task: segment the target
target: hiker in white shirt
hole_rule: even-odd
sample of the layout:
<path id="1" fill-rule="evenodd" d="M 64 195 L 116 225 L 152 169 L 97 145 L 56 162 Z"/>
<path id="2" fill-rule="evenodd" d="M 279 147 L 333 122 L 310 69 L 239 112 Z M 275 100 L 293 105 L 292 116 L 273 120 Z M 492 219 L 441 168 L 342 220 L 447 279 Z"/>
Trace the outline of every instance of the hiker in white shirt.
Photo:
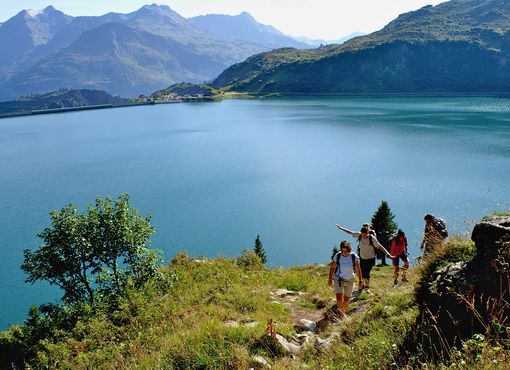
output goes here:
<path id="1" fill-rule="evenodd" d="M 358 275 L 359 286 L 361 289 L 362 281 L 361 272 L 359 262 L 359 258 L 352 252 L 352 248 L 350 244 L 346 239 L 340 243 L 340 251 L 333 256 L 328 277 L 328 285 L 330 286 L 334 283 L 338 310 L 342 316 L 346 316 L 348 311 L 348 307 L 351 295 L 353 290 L 355 274 Z"/>
<path id="2" fill-rule="evenodd" d="M 341 230 L 349 234 L 354 238 L 358 240 L 359 246 L 359 252 L 361 272 L 363 279 L 363 286 L 369 294 L 370 292 L 370 273 L 376 261 L 377 249 L 380 249 L 385 252 L 388 257 L 393 258 L 388 252 L 378 241 L 375 236 L 369 234 L 369 228 L 367 224 L 364 224 L 361 228 L 360 232 L 354 232 L 348 229 L 344 228 L 337 224 L 336 227 Z"/>

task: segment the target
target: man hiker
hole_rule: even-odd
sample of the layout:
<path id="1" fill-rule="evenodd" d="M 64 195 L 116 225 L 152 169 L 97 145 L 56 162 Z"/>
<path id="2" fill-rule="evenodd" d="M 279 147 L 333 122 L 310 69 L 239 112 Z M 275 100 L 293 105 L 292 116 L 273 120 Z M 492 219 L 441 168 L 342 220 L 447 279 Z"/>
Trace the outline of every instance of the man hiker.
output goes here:
<path id="1" fill-rule="evenodd" d="M 346 316 L 348 311 L 348 307 L 351 295 L 353 290 L 355 274 L 358 276 L 358 285 L 361 290 L 362 284 L 362 279 L 359 261 L 359 258 L 352 252 L 352 248 L 350 244 L 346 239 L 340 243 L 340 251 L 334 256 L 330 266 L 328 277 L 328 285 L 331 286 L 334 280 L 334 285 L 336 294 L 337 306 L 339 311 L 342 316 Z"/>
<path id="2" fill-rule="evenodd" d="M 398 282 L 399 270 L 399 261 L 402 260 L 403 262 L 402 277 L 402 282 L 408 282 L 406 275 L 407 271 L 409 267 L 408 254 L 408 245 L 406 237 L 404 232 L 399 228 L 397 234 L 391 239 L 390 246 L 390 252 L 394 257 L 392 260 L 394 268 L 394 286 L 396 286 Z"/>
<path id="3" fill-rule="evenodd" d="M 424 236 L 419 250 L 423 251 L 423 256 L 425 257 L 433 251 L 438 249 L 449 234 L 446 228 L 445 222 L 442 218 L 437 218 L 431 214 L 427 214 L 424 216 L 425 224 Z"/>
<path id="4" fill-rule="evenodd" d="M 377 250 L 381 249 L 391 258 L 393 257 L 388 252 L 377 240 L 374 236 L 369 234 L 369 229 L 366 224 L 362 225 L 360 232 L 354 232 L 348 229 L 342 227 L 337 224 L 336 227 L 341 230 L 351 235 L 353 238 L 358 239 L 358 247 L 360 262 L 361 273 L 363 280 L 363 286 L 369 294 L 370 292 L 370 275 L 372 268 L 375 264 Z"/>

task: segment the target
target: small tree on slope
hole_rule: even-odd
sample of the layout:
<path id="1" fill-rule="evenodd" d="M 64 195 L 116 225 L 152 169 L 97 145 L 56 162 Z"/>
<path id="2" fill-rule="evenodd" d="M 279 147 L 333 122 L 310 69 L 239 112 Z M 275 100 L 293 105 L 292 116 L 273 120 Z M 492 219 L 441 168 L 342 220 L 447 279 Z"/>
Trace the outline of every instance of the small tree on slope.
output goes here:
<path id="1" fill-rule="evenodd" d="M 264 249 L 263 244 L 260 238 L 260 234 L 259 236 L 258 234 L 255 240 L 255 244 L 254 251 L 260 259 L 263 264 L 266 264 L 267 260 Z"/>
<path id="2" fill-rule="evenodd" d="M 376 231 L 377 239 L 385 248 L 389 250 L 389 242 L 391 238 L 396 232 L 398 229 L 398 225 L 394 221 L 395 216 L 392 212 L 387 202 L 386 201 L 382 201 L 379 207 L 372 217 L 371 222 L 371 227 Z M 384 258 L 384 253 L 382 253 L 382 257 Z M 385 262 L 383 258 L 383 263 Z"/>

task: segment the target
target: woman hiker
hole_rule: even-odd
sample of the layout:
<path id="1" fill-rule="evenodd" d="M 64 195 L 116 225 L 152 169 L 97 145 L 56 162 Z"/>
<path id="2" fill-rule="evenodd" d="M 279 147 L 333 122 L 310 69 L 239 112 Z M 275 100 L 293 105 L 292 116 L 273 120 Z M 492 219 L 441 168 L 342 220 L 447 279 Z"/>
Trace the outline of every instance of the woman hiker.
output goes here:
<path id="1" fill-rule="evenodd" d="M 342 227 L 337 224 L 336 227 L 341 230 L 351 235 L 353 238 L 358 239 L 359 245 L 359 253 L 361 272 L 363 279 L 363 286 L 369 294 L 370 292 L 370 274 L 372 269 L 375 264 L 376 256 L 376 250 L 381 249 L 391 258 L 393 257 L 388 252 L 377 240 L 375 236 L 369 234 L 370 231 L 366 224 L 362 225 L 360 232 L 354 232 L 348 229 Z"/>
<path id="2" fill-rule="evenodd" d="M 352 252 L 352 248 L 350 244 L 346 239 L 340 243 L 340 251 L 335 254 L 331 263 L 328 278 L 328 285 L 332 286 L 334 276 L 334 285 L 336 294 L 337 306 L 339 311 L 342 316 L 346 316 L 348 311 L 348 307 L 351 295 L 353 290 L 355 274 L 358 276 L 359 287 L 361 290 L 362 283 L 361 268 L 360 270 L 359 258 Z"/>
<path id="3" fill-rule="evenodd" d="M 403 262 L 402 277 L 402 282 L 408 282 L 406 275 L 407 269 L 409 268 L 408 253 L 408 245 L 406 237 L 404 232 L 399 228 L 396 237 L 392 238 L 391 243 L 390 252 L 394 257 L 392 260 L 394 268 L 394 286 L 396 286 L 398 282 L 399 268 L 399 264 L 400 258 Z"/>

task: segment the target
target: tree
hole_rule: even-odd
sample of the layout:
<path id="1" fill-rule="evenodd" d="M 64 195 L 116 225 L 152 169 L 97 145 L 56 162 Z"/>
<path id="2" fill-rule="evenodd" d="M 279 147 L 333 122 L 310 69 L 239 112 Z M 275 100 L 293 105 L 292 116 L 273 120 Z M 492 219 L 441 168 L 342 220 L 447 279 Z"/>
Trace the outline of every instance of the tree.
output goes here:
<path id="1" fill-rule="evenodd" d="M 395 216 L 393 214 L 387 202 L 386 201 L 382 201 L 379 207 L 372 217 L 371 221 L 371 225 L 372 229 L 376 231 L 377 239 L 384 247 L 388 249 L 390 240 L 392 236 L 396 233 L 398 229 L 398 225 L 394 221 Z"/>
<path id="2" fill-rule="evenodd" d="M 263 264 L 266 264 L 267 260 L 264 249 L 263 244 L 260 238 L 260 234 L 259 236 L 258 234 L 255 240 L 255 244 L 254 251 L 260 259 Z"/>
<path id="3" fill-rule="evenodd" d="M 58 211 L 50 211 L 52 225 L 37 235 L 43 239 L 43 243 L 35 252 L 24 250 L 24 261 L 20 268 L 28 275 L 26 282 L 34 283 L 38 280 L 44 280 L 63 289 L 64 293 L 62 300 L 66 303 L 84 302 L 94 306 L 98 297 L 107 298 L 124 295 L 127 282 L 132 281 L 138 287 L 157 273 L 160 259 L 158 252 L 149 249 L 149 237 L 156 231 L 150 224 L 150 216 L 142 217 L 138 210 L 130 207 L 128 194 L 124 194 L 114 201 L 111 197 L 97 198 L 94 204 L 90 204 L 86 212 L 80 214 L 75 206 L 71 204 Z"/>
<path id="4" fill-rule="evenodd" d="M 334 256 L 339 252 L 339 247 L 336 246 L 336 244 L 334 244 L 332 250 L 332 255 L 331 259 L 333 260 Z"/>

